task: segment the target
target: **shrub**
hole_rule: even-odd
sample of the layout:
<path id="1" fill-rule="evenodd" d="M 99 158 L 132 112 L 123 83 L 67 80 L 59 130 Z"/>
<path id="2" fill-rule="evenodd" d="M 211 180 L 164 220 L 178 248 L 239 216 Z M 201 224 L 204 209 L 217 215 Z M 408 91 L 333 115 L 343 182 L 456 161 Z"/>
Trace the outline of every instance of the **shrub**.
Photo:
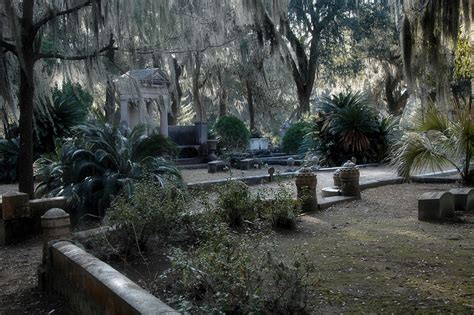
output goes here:
<path id="1" fill-rule="evenodd" d="M 19 144 L 19 138 L 12 138 L 10 139 L 0 139 L 0 169 L 2 170 L 0 173 L 0 183 L 11 183 L 17 181 L 18 168 L 17 164 L 18 160 Z"/>
<path id="2" fill-rule="evenodd" d="M 321 158 L 321 163 L 331 166 L 337 166 L 341 164 L 352 157 L 356 157 L 361 163 L 381 162 L 385 157 L 386 150 L 388 147 L 388 136 L 396 125 L 395 120 L 379 119 L 369 105 L 367 98 L 362 93 L 353 93 L 349 92 L 322 98 L 319 102 L 317 115 L 314 119 L 312 124 L 311 131 L 307 134 L 312 140 L 308 142 L 313 145 L 313 149 Z"/>
<path id="3" fill-rule="evenodd" d="M 297 201 L 293 199 L 291 191 L 281 185 L 280 185 L 276 193 L 273 193 L 274 198 L 269 201 L 271 202 L 266 202 L 262 194 L 259 194 L 255 203 L 260 206 L 258 212 L 262 215 L 264 219 L 269 221 L 274 228 L 294 228 L 296 225 L 297 216 L 301 213 L 301 205 Z M 268 192 L 264 192 L 263 195 L 268 195 Z"/>
<path id="4" fill-rule="evenodd" d="M 218 119 L 214 126 L 214 129 L 218 136 L 219 142 L 223 149 L 229 151 L 245 149 L 249 143 L 250 133 L 248 129 L 242 121 L 236 117 L 232 116 L 225 116 Z"/>
<path id="5" fill-rule="evenodd" d="M 224 221 L 233 227 L 241 226 L 245 220 L 253 221 L 256 217 L 256 214 L 254 210 L 254 205 L 248 186 L 242 182 L 236 181 L 228 181 L 226 184 L 218 189 L 217 206 L 217 210 Z"/>
<path id="6" fill-rule="evenodd" d="M 165 275 L 160 278 L 155 290 L 161 286 L 163 282 L 168 283 L 165 291 L 168 296 L 167 302 L 182 312 L 201 313 L 247 314 L 251 313 L 276 314 L 299 314 L 304 313 L 306 304 L 309 299 L 308 277 L 314 268 L 311 263 L 303 260 L 290 265 L 277 261 L 272 254 L 255 240 L 260 235 L 236 236 L 230 233 L 210 241 L 202 246 L 187 252 L 177 249 L 170 255 L 172 266 Z M 156 294 L 162 295 L 162 291 Z"/>
<path id="7" fill-rule="evenodd" d="M 304 137 L 308 132 L 311 125 L 306 122 L 299 122 L 292 125 L 287 131 L 283 137 L 282 142 L 282 148 L 284 152 L 289 154 L 293 154 L 297 153 L 299 148 L 303 141 Z"/>
<path id="8" fill-rule="evenodd" d="M 34 114 L 34 154 L 37 159 L 41 154 L 54 152 L 57 138 L 69 136 L 73 127 L 84 122 L 92 102 L 92 97 L 81 89 L 80 85 L 74 85 L 70 83 L 66 83 L 62 89 L 54 88 L 52 91 L 52 103 L 48 103 L 35 107 Z M 0 176 L 0 183 L 9 183 L 17 181 L 17 165 L 19 150 L 19 141 L 18 130 L 13 126 L 6 126 L 7 139 L 0 139 L 0 166 L 2 170 L 9 170 L 3 172 Z"/>
<path id="9" fill-rule="evenodd" d="M 162 187 L 152 180 L 143 180 L 135 184 L 133 194 L 130 196 L 123 194 L 114 201 L 107 217 L 111 225 L 116 227 L 118 240 L 114 242 L 119 252 L 128 254 L 131 248 L 146 249 L 146 246 L 151 236 L 158 235 L 165 239 L 180 226 L 181 217 L 186 210 L 187 203 L 188 199 L 186 193 L 178 187 L 172 184 Z"/>
<path id="10" fill-rule="evenodd" d="M 177 182 L 181 179 L 179 171 L 168 161 L 161 156 L 175 155 L 176 147 L 170 140 L 158 134 L 146 135 L 145 125 L 138 126 L 131 130 L 123 125 L 117 126 L 96 122 L 92 122 L 75 127 L 75 136 L 58 149 L 56 154 L 51 157 L 45 156 L 35 162 L 36 174 L 44 179 L 36 188 L 37 195 L 60 196 L 67 196 L 73 198 L 78 206 L 78 210 L 85 210 L 103 217 L 105 209 L 109 207 L 112 200 L 119 193 L 124 190 L 130 194 L 133 187 L 133 180 L 151 177 L 163 187 L 169 182 Z"/>
<path id="11" fill-rule="evenodd" d="M 406 132 L 400 140 L 393 145 L 392 152 L 392 162 L 397 168 L 399 175 L 409 179 L 413 172 L 429 169 L 434 170 L 443 170 L 449 167 L 454 167 L 458 172 L 461 177 L 464 184 L 472 185 L 474 182 L 474 172 L 471 168 L 471 161 L 474 157 L 474 121 L 469 107 L 461 108 L 454 119 L 449 118 L 433 105 L 428 110 L 422 118 L 417 121 L 414 129 Z"/>
<path id="12" fill-rule="evenodd" d="M 62 89 L 54 88 L 52 92 L 52 103 L 43 104 L 40 111 L 39 107 L 35 108 L 34 120 L 35 128 L 34 130 L 36 142 L 35 151 L 40 154 L 54 152 L 56 139 L 71 135 L 71 132 L 74 127 L 84 122 L 91 107 L 93 100 L 92 96 L 83 90 L 80 85 L 68 82 L 63 85 Z"/>

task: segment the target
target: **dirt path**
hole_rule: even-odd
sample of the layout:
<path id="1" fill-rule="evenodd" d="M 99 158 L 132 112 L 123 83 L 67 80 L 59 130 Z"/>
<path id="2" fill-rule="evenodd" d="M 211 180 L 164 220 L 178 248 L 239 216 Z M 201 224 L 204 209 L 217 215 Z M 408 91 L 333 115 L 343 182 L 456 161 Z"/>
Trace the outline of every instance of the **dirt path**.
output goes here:
<path id="1" fill-rule="evenodd" d="M 445 185 L 407 185 L 384 186 L 362 192 L 362 200 L 336 206 L 313 215 L 303 216 L 297 231 L 287 234 L 278 234 L 276 241 L 279 253 L 290 259 L 297 253 L 305 253 L 315 264 L 317 270 L 312 279 L 317 297 L 312 309 L 325 313 L 329 312 L 346 313 L 405 313 L 426 312 L 457 313 L 470 314 L 474 313 L 474 217 L 468 217 L 468 222 L 436 223 L 421 222 L 417 220 L 417 196 L 426 191 L 446 190 L 452 187 Z"/>
<path id="2" fill-rule="evenodd" d="M 69 310 L 65 308 L 63 303 L 55 297 L 49 297 L 43 294 L 37 288 L 37 268 L 41 261 L 42 257 L 42 242 L 37 238 L 18 244 L 0 248 L 0 314 L 72 314 Z"/>

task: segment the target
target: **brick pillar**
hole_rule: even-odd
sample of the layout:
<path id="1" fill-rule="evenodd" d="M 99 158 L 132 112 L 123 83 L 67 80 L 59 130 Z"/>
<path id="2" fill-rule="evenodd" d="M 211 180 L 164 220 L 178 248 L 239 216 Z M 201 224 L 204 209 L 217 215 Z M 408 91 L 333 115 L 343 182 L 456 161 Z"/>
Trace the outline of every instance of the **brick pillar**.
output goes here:
<path id="1" fill-rule="evenodd" d="M 359 182 L 360 174 L 359 170 L 353 162 L 347 161 L 340 170 L 340 174 L 341 192 L 342 196 L 353 196 L 359 199 L 361 198 L 361 195 Z"/>
<path id="2" fill-rule="evenodd" d="M 340 179 L 340 175 L 341 171 L 342 170 L 338 169 L 334 172 L 333 177 L 334 187 L 339 188 L 340 188 L 341 184 Z"/>
<path id="3" fill-rule="evenodd" d="M 316 190 L 317 182 L 317 178 L 316 174 L 312 172 L 310 168 L 305 167 L 300 170 L 296 178 L 295 182 L 297 190 L 297 199 L 301 202 L 302 206 L 302 210 L 305 212 L 314 211 L 318 209 L 317 197 Z"/>
<path id="4" fill-rule="evenodd" d="M 41 225 L 43 232 L 43 238 L 44 250 L 43 254 L 45 254 L 47 249 L 48 243 L 53 240 L 66 239 L 70 239 L 71 235 L 70 226 L 70 215 L 63 210 L 59 208 L 52 208 L 45 213 L 41 218 Z"/>
<path id="5" fill-rule="evenodd" d="M 50 261 L 48 246 L 50 241 L 64 239 L 70 239 L 71 237 L 70 218 L 68 213 L 59 208 L 52 208 L 45 213 L 41 218 L 41 227 L 43 231 L 43 255 L 42 262 L 39 266 L 37 271 L 38 279 L 38 286 L 43 290 L 48 290 L 48 285 L 49 281 L 48 276 L 48 265 Z"/>
<path id="6" fill-rule="evenodd" d="M 17 218 L 28 217 L 30 216 L 29 205 L 29 198 L 28 194 L 19 192 L 7 192 L 2 197 L 2 208 L 3 214 L 2 216 L 3 220 L 9 220 Z"/>

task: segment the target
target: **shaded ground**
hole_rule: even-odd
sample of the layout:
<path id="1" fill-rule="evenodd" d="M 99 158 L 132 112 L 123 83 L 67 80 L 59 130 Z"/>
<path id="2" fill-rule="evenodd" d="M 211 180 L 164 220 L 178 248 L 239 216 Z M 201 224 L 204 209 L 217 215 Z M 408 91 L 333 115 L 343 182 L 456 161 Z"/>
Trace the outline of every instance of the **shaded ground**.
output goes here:
<path id="1" fill-rule="evenodd" d="M 0 314 L 72 314 L 61 301 L 54 297 L 49 297 L 41 293 L 37 288 L 37 268 L 41 261 L 42 257 L 42 242 L 37 238 L 26 241 L 22 243 L 0 248 Z"/>
<path id="2" fill-rule="evenodd" d="M 302 252 L 315 264 L 316 268 L 310 279 L 314 296 L 310 303 L 310 310 L 314 313 L 453 313 L 474 314 L 474 217 L 470 216 L 448 223 L 426 223 L 417 220 L 417 197 L 424 192 L 451 189 L 453 185 L 404 184 L 382 187 L 364 191 L 362 195 L 363 200 L 339 205 L 318 213 L 302 216 L 295 232 L 275 233 L 276 255 L 290 262 Z M 167 264 L 163 257 L 165 250 L 156 247 L 147 257 L 148 266 L 139 259 L 127 265 L 115 263 L 116 267 L 122 270 L 130 277 L 144 286 L 152 279 L 156 279 Z"/>
<path id="3" fill-rule="evenodd" d="M 356 312 L 371 313 L 427 313 L 474 313 L 474 219 L 471 215 L 463 221 L 440 224 L 417 221 L 417 197 L 425 191 L 448 190 L 455 185 L 404 184 L 388 186 L 367 190 L 362 193 L 362 200 L 336 206 L 324 211 L 302 217 L 295 232 L 276 234 L 277 254 L 290 261 L 298 253 L 303 252 L 314 262 L 317 268 L 311 279 L 316 297 L 312 300 L 311 311 L 327 313 L 351 313 Z M 36 269 L 41 259 L 41 243 L 39 238 L 0 249 L 0 314 L 69 314 L 61 301 L 43 296 L 36 288 Z M 156 278 L 167 264 L 163 259 L 163 249 L 155 249 L 160 255 L 148 257 L 148 267 L 137 261 L 124 267 L 121 263 L 114 263 L 120 269 L 126 269 L 129 276 L 143 285 L 142 277 Z M 361 179 L 390 177 L 394 173 L 388 168 L 361 169 Z M 319 188 L 332 184 L 332 173 L 320 172 L 318 176 Z M 278 185 L 273 183 L 252 187 L 254 191 Z M 285 181 L 284 186 L 294 187 L 293 181 Z"/>
<path id="4" fill-rule="evenodd" d="M 411 185 L 407 184 L 377 188 L 363 192 L 362 200 L 336 206 L 316 214 L 303 216 L 296 232 L 277 235 L 278 252 L 290 258 L 297 252 L 305 252 L 315 264 L 317 270 L 312 280 L 319 298 L 314 301 L 313 309 L 325 312 L 371 312 L 394 313 L 433 312 L 474 313 L 474 217 L 467 218 L 471 222 L 433 223 L 421 222 L 417 220 L 417 195 L 427 191 L 445 190 L 451 187 L 447 185 Z"/>

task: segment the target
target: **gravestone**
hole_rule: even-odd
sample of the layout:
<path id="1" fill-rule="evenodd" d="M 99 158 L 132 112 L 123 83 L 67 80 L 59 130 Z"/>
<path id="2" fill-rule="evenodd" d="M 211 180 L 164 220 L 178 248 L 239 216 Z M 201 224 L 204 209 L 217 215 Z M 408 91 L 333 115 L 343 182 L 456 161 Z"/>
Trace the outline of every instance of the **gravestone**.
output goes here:
<path id="1" fill-rule="evenodd" d="M 208 173 L 215 173 L 219 171 L 224 171 L 227 166 L 227 165 L 224 161 L 218 160 L 214 161 L 208 162 Z"/>
<path id="2" fill-rule="evenodd" d="M 240 169 L 243 170 L 249 170 L 253 168 L 260 168 L 261 163 L 259 160 L 252 158 L 248 158 L 240 160 Z"/>
<path id="3" fill-rule="evenodd" d="M 441 220 L 450 217 L 454 216 L 455 199 L 453 194 L 449 192 L 425 192 L 418 200 L 418 218 L 420 221 L 424 221 Z"/>
<path id="4" fill-rule="evenodd" d="M 458 211 L 469 212 L 474 211 L 474 188 L 455 188 L 448 191 L 454 195 L 455 203 L 455 210 Z"/>
<path id="5" fill-rule="evenodd" d="M 295 163 L 296 163 L 294 159 L 291 157 L 290 156 L 287 160 L 287 166 L 293 167 L 294 165 L 295 167 Z"/>
<path id="6" fill-rule="evenodd" d="M 275 168 L 274 167 L 270 167 L 268 170 L 269 177 L 269 181 L 272 182 L 273 180 L 274 175 L 275 171 Z"/>

